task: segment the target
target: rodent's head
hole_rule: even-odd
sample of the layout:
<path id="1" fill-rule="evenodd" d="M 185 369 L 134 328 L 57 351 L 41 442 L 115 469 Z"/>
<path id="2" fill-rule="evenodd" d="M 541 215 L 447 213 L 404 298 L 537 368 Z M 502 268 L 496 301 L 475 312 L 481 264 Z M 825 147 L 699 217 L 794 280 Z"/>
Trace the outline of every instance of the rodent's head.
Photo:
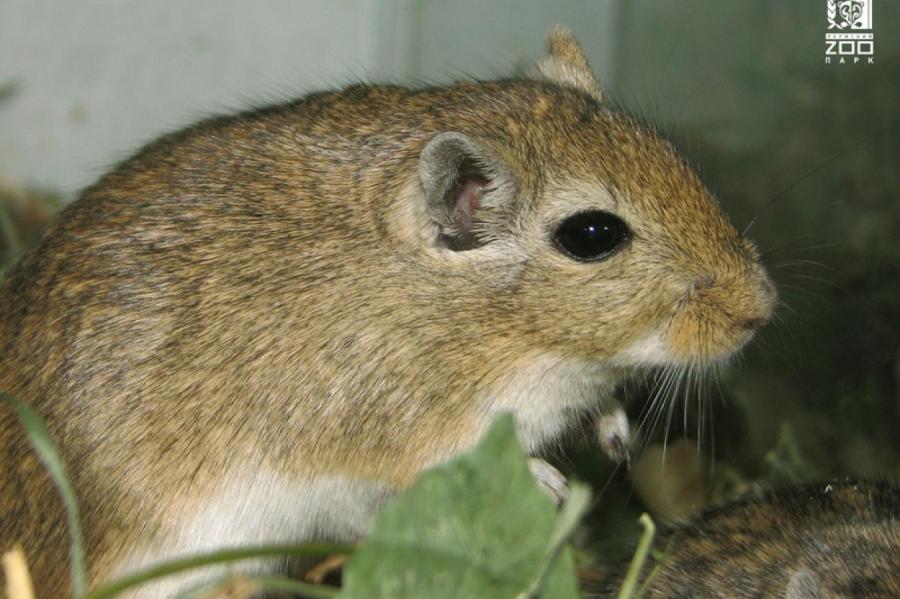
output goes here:
<path id="1" fill-rule="evenodd" d="M 500 82 L 488 93 L 501 100 L 487 123 L 471 117 L 458 121 L 459 130 L 435 134 L 421 152 L 419 170 L 433 231 L 435 253 L 454 256 L 446 263 L 459 271 L 470 269 L 496 288 L 495 301 L 503 306 L 503 326 L 525 340 L 529 347 L 559 356 L 604 361 L 622 366 L 708 363 L 726 357 L 744 344 L 772 315 L 776 293 L 753 244 L 738 234 L 692 170 L 667 141 L 631 118 L 608 110 L 602 103 L 599 88 L 574 37 L 558 29 L 550 35 L 550 56 L 538 65 L 543 82 Z"/>

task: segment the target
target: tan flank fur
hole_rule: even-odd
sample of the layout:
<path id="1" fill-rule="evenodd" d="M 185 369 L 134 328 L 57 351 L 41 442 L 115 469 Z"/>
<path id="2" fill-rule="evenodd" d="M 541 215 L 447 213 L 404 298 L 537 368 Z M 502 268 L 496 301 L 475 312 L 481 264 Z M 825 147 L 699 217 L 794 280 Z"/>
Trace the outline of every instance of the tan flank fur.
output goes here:
<path id="1" fill-rule="evenodd" d="M 90 573 L 93 584 L 164 559 L 216 547 L 320 538 L 355 541 L 365 534 L 378 507 L 425 468 L 470 447 L 499 412 L 514 411 L 524 446 L 533 454 L 559 437 L 583 413 L 608 408 L 610 391 L 622 378 L 647 365 L 706 364 L 732 355 L 771 314 L 776 294 L 751 242 L 739 236 L 687 163 L 656 132 L 604 105 L 596 79 L 572 34 L 558 28 L 550 36 L 551 55 L 538 66 L 539 78 L 457 83 L 425 90 L 362 84 L 231 117 L 212 119 L 154 141 L 89 188 L 63 212 L 40 243 L 8 276 L 0 289 L 0 388 L 35 406 L 60 446 L 82 506 Z M 7 407 L 0 412 L 0 550 L 22 543 L 41 597 L 61 596 L 67 587 L 67 533 L 58 497 Z M 631 233 L 615 252 L 597 261 L 578 261 L 558 248 L 554 233 L 565 218 L 591 209 L 616 214 Z M 194 580 L 180 579 L 133 596 L 159 598 Z"/>

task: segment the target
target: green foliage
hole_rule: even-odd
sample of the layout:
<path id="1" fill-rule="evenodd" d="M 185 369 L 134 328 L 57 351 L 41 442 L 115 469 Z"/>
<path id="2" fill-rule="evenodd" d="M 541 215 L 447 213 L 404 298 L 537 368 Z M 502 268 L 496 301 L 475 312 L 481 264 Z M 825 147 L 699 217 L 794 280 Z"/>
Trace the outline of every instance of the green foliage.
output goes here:
<path id="1" fill-rule="evenodd" d="M 587 505 L 587 491 L 576 485 L 562 514 L 558 514 L 548 497 L 538 488 L 515 438 L 511 416 L 498 420 L 476 449 L 424 474 L 408 492 L 389 503 L 376 520 L 373 533 L 350 560 L 345 571 L 345 586 L 341 598 L 468 597 L 579 597 L 572 552 L 564 543 Z"/>
<path id="2" fill-rule="evenodd" d="M 18 188 L 11 185 L 0 176 L 0 279 L 8 268 L 20 258 L 24 252 L 35 244 L 52 216 L 58 209 L 60 205 L 59 195 L 50 191 L 31 188 Z M 2 101 L 2 85 L 0 85 L 0 101 Z"/>
<path id="3" fill-rule="evenodd" d="M 764 456 L 769 470 L 764 477 L 768 480 L 794 482 L 815 480 L 817 477 L 815 472 L 805 460 L 798 446 L 793 428 L 788 422 L 781 424 L 777 444 Z"/>
<path id="4" fill-rule="evenodd" d="M 0 276 L 13 261 L 18 257 L 22 250 L 22 245 L 11 214 L 11 210 L 7 202 L 0 201 L 0 241 L 2 241 L 0 247 L 3 251 L 0 255 Z"/>

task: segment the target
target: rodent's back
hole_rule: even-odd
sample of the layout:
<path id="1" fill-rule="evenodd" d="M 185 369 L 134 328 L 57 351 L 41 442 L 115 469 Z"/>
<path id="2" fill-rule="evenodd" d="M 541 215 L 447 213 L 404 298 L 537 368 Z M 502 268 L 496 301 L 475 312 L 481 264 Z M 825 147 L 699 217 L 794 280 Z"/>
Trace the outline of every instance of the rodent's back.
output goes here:
<path id="1" fill-rule="evenodd" d="M 661 534 L 654 545 L 661 554 L 662 563 L 655 567 L 652 558 L 644 569 L 643 579 L 652 578 L 645 596 L 656 598 L 694 597 L 782 597 L 797 599 L 852 597 L 900 597 L 900 490 L 886 483 L 844 482 L 829 484 L 812 484 L 773 490 L 762 495 L 714 508 L 692 521 Z"/>

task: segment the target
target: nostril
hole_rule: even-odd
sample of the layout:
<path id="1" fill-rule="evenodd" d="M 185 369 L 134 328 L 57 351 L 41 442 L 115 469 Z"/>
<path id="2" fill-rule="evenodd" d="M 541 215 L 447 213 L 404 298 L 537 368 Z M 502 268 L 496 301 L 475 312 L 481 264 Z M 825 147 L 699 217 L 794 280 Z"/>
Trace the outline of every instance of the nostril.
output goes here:
<path id="1" fill-rule="evenodd" d="M 767 319 L 762 317 L 757 317 L 753 318 L 749 318 L 743 319 L 738 321 L 737 325 L 739 329 L 748 331 L 757 329 L 763 326 L 767 321 Z"/>

